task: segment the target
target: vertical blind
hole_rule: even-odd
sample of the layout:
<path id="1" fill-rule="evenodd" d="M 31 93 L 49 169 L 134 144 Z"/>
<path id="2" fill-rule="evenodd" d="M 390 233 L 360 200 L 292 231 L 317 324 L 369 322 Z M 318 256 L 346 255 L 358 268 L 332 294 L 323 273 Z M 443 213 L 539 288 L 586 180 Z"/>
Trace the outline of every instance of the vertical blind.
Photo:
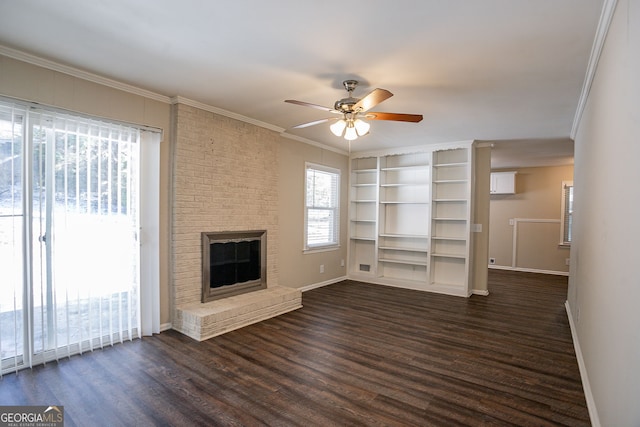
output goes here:
<path id="1" fill-rule="evenodd" d="M 141 336 L 140 275 L 140 132 L 138 128 L 0 102 L 0 258 L 6 273 L 0 293 L 0 349 L 3 371 L 33 365 Z"/>

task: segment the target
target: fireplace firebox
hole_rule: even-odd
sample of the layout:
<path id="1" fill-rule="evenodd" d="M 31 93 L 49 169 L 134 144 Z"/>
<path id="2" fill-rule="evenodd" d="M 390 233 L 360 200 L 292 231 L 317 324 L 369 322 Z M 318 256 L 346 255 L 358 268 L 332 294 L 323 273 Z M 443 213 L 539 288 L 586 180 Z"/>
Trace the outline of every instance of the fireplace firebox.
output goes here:
<path id="1" fill-rule="evenodd" d="M 202 303 L 231 296 L 266 288 L 266 230 L 245 231 L 207 232 L 201 233 L 202 239 Z"/>

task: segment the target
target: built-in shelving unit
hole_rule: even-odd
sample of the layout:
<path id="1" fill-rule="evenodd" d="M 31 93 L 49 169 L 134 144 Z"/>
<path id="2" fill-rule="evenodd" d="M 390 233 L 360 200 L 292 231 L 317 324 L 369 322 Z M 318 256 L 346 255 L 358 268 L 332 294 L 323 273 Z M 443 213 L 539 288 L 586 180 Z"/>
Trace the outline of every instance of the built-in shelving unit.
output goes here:
<path id="1" fill-rule="evenodd" d="M 386 152 L 351 157 L 349 276 L 354 279 L 408 288 L 469 296 L 469 259 L 471 188 L 471 160 L 472 142 L 445 149 L 424 148 L 402 153 Z"/>
<path id="2" fill-rule="evenodd" d="M 429 214 L 430 152 L 380 156 L 380 180 L 379 191 L 380 205 L 377 256 L 378 254 L 378 278 L 392 281 L 411 282 L 418 287 L 427 279 Z"/>
<path id="3" fill-rule="evenodd" d="M 370 278 L 375 274 L 375 268 L 374 261 L 378 215 L 377 209 L 378 203 L 378 159 L 373 157 L 352 160 L 350 180 L 349 235 L 349 250 L 350 256 L 349 271 L 356 272 Z"/>
<path id="4" fill-rule="evenodd" d="M 430 288 L 435 291 L 460 295 L 469 296 L 469 268 L 471 185 L 471 148 L 457 148 L 457 149 L 437 151 L 433 153 L 433 164 L 431 226 L 431 251 Z"/>

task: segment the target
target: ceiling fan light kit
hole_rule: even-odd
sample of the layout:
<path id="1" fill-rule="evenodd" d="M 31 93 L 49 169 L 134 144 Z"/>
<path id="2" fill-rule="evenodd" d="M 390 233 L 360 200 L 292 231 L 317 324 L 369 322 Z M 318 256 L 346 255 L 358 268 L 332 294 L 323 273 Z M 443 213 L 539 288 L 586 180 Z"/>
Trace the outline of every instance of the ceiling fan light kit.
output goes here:
<path id="1" fill-rule="evenodd" d="M 355 80 L 346 80 L 342 83 L 348 93 L 348 97 L 336 101 L 333 108 L 326 107 L 301 101 L 291 100 L 285 100 L 285 102 L 318 109 L 335 114 L 342 115 L 341 119 L 327 118 L 297 125 L 293 127 L 295 129 L 307 127 L 322 123 L 325 123 L 331 120 L 337 120 L 330 127 L 331 132 L 338 137 L 343 137 L 347 140 L 351 141 L 356 139 L 369 133 L 370 125 L 366 120 L 381 120 L 411 122 L 415 123 L 419 122 L 423 119 L 423 115 L 394 113 L 372 112 L 367 112 L 372 108 L 394 95 L 387 90 L 378 88 L 373 90 L 363 98 L 355 98 L 351 95 L 359 82 Z"/>
<path id="2" fill-rule="evenodd" d="M 354 140 L 367 134 L 368 134 L 370 128 L 370 124 L 360 119 L 345 118 L 347 119 L 343 119 L 337 120 L 334 124 L 330 125 L 330 129 L 333 134 L 339 137 L 344 136 L 345 139 L 350 140 Z"/>

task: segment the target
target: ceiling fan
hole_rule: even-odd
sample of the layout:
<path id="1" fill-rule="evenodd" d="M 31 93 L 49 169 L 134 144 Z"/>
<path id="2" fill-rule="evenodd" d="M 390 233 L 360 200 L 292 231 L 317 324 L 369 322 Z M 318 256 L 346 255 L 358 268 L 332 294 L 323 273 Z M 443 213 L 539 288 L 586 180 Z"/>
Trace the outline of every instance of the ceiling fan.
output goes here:
<path id="1" fill-rule="evenodd" d="M 370 126 L 365 120 L 382 120 L 418 123 L 423 119 L 423 115 L 381 112 L 372 112 L 368 110 L 394 95 L 388 90 L 377 88 L 362 98 L 353 98 L 352 93 L 358 84 L 358 80 L 345 80 L 343 84 L 348 93 L 348 97 L 336 101 L 333 108 L 323 106 L 295 100 L 285 100 L 285 102 L 317 109 L 338 115 L 338 117 L 330 117 L 301 124 L 291 127 L 297 129 L 334 121 L 330 128 L 336 136 L 343 136 L 348 140 L 353 140 L 368 133 Z"/>

